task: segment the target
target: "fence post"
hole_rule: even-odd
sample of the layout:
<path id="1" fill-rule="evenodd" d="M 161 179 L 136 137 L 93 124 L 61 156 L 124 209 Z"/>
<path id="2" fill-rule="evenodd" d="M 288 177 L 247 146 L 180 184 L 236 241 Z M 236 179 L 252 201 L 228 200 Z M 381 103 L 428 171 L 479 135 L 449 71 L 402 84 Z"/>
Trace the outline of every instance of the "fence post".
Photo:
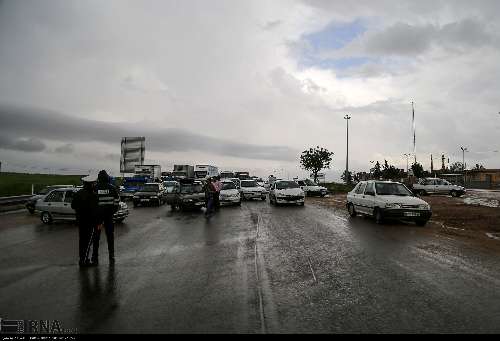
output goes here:
<path id="1" fill-rule="evenodd" d="M 31 189 L 31 194 L 34 195 L 34 184 L 32 184 Z"/>

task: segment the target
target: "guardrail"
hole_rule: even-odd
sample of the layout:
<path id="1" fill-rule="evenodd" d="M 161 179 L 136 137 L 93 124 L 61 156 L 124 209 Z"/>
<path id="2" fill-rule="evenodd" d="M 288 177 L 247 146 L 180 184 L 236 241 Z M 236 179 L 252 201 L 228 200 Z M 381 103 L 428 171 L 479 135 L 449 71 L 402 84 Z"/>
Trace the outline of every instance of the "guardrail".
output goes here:
<path id="1" fill-rule="evenodd" d="M 9 205 L 22 204 L 28 201 L 32 196 L 33 195 L 23 195 L 19 196 L 1 197 L 0 198 L 0 205 L 5 205 L 5 206 Z"/>

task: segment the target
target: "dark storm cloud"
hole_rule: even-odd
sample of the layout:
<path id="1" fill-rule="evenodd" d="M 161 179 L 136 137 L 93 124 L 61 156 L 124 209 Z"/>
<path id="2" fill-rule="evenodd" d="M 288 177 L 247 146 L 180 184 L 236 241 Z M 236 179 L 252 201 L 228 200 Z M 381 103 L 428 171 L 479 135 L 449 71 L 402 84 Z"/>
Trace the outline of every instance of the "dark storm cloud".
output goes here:
<path id="1" fill-rule="evenodd" d="M 65 144 L 60 146 L 56 148 L 55 147 L 55 152 L 58 153 L 65 154 L 69 154 L 74 152 L 74 146 L 71 144 Z"/>
<path id="2" fill-rule="evenodd" d="M 147 150 L 162 152 L 181 152 L 198 151 L 246 159 L 257 159 L 287 161 L 292 161 L 296 159 L 299 152 L 285 146 L 262 146 L 230 141 L 198 134 L 182 130 L 169 128 L 161 129 L 157 127 L 148 127 L 139 123 L 116 123 L 102 122 L 72 117 L 51 111 L 0 105 L 0 134 L 5 137 L 5 141 L 12 137 L 12 132 L 18 135 L 31 137 L 31 142 L 41 142 L 37 139 L 43 139 L 61 141 L 66 143 L 89 142 L 97 141 L 116 145 L 120 143 L 122 136 L 146 136 Z"/>
<path id="3" fill-rule="evenodd" d="M 20 151 L 29 152 L 39 152 L 45 150 L 46 146 L 40 139 L 36 138 L 13 138 L 3 134 L 0 137 L 0 149 L 4 149 Z"/>

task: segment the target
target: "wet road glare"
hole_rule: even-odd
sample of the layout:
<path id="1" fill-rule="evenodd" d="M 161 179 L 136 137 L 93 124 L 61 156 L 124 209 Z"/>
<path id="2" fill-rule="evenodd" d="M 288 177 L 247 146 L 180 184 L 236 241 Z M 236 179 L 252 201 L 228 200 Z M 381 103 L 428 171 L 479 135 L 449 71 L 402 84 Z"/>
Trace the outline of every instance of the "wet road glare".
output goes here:
<path id="1" fill-rule="evenodd" d="M 399 224 L 377 225 L 369 219 L 360 218 L 348 219 L 343 213 L 306 203 L 306 207 L 275 207 L 266 202 L 243 202 L 242 207 L 225 207 L 215 216 L 206 221 L 202 212 L 172 212 L 168 206 L 130 208 L 131 213 L 124 223 L 116 226 L 116 266 L 108 266 L 105 237 L 101 238 L 100 266 L 80 270 L 77 264 L 77 225 L 66 223 L 42 224 L 37 217 L 24 212 L 0 216 L 0 317 L 7 319 L 59 320 L 64 328 L 75 328 L 82 333 L 129 333 L 216 332 L 258 333 L 301 332 L 309 333 L 340 332 L 500 332 L 500 262 L 497 252 L 475 249 L 462 241 L 423 233 L 424 228 Z"/>

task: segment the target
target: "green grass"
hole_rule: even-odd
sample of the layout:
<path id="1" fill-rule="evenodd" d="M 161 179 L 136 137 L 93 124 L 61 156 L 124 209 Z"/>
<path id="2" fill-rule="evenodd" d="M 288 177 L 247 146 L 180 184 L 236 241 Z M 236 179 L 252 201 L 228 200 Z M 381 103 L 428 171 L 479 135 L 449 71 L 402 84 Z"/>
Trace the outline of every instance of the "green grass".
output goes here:
<path id="1" fill-rule="evenodd" d="M 352 190 L 355 186 L 356 185 L 348 185 L 341 183 L 336 183 L 332 182 L 334 183 L 330 183 L 320 184 L 325 187 L 330 191 L 328 192 L 335 194 L 342 193 L 346 193 Z"/>
<path id="2" fill-rule="evenodd" d="M 0 173 L 0 197 L 31 194 L 32 183 L 33 184 L 35 193 L 46 186 L 51 185 L 80 185 L 82 175 L 66 175 L 44 174 L 11 173 Z"/>

